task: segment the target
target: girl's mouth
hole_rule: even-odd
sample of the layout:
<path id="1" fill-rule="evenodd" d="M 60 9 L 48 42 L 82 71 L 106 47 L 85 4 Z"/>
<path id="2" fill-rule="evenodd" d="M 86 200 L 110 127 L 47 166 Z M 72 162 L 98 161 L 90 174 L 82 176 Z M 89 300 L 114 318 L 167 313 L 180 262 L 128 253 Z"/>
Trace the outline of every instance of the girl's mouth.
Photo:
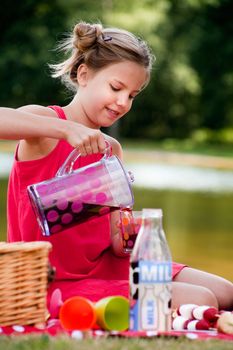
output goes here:
<path id="1" fill-rule="evenodd" d="M 109 116 L 113 119 L 118 119 L 120 114 L 120 113 L 114 110 L 107 107 L 106 108 L 106 109 L 108 113 Z"/>

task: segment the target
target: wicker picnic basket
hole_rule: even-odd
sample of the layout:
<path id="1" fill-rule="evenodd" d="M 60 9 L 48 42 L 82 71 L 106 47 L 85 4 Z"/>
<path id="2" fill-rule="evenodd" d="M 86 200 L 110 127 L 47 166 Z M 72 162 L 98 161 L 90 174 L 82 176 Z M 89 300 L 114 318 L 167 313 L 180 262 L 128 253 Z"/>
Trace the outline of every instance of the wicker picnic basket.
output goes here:
<path id="1" fill-rule="evenodd" d="M 48 255 L 51 245 L 49 242 L 22 242 L 10 243 L 0 242 L 0 326 L 17 325 L 30 325 L 45 322 L 47 314 L 46 309 L 46 299 L 48 272 Z"/>

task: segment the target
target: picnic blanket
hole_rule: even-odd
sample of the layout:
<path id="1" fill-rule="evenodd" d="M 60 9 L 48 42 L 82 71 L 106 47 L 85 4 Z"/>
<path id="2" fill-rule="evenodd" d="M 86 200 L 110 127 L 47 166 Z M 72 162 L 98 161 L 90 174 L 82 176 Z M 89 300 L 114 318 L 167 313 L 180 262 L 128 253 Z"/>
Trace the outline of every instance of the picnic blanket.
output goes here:
<path id="1" fill-rule="evenodd" d="M 47 334 L 51 336 L 57 336 L 66 334 L 66 335 L 76 339 L 92 338 L 107 337 L 116 337 L 133 338 L 137 337 L 144 338 L 169 337 L 173 337 L 176 338 L 181 337 L 185 337 L 191 340 L 200 339 L 198 340 L 213 339 L 219 339 L 227 341 L 233 341 L 233 335 L 230 335 L 217 332 L 217 330 L 205 331 L 186 331 L 188 330 L 181 331 L 159 332 L 160 333 L 150 332 L 144 332 L 122 331 L 124 332 L 110 331 L 110 332 L 97 329 L 86 331 L 75 330 L 71 331 L 67 331 L 63 329 L 58 319 L 50 319 L 46 325 L 39 324 L 34 326 L 24 326 L 14 325 L 10 326 L 0 327 L 0 335 L 11 335 L 34 334 Z"/>

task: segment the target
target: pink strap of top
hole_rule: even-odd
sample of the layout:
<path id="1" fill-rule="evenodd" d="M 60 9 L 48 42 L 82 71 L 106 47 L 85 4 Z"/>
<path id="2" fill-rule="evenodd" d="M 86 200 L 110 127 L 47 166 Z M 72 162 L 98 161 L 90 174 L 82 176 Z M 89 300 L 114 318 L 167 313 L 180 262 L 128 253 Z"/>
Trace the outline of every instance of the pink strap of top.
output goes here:
<path id="1" fill-rule="evenodd" d="M 65 120 L 67 119 L 65 114 L 62 108 L 63 107 L 61 107 L 57 105 L 50 105 L 52 106 L 47 106 L 50 108 L 54 110 L 57 114 L 60 119 L 64 119 Z"/>

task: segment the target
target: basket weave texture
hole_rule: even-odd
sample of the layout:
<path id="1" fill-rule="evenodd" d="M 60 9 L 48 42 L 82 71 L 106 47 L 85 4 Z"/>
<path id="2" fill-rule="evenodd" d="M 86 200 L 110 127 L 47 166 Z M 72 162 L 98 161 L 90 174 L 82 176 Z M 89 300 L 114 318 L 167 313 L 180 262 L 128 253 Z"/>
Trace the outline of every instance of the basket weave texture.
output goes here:
<path id="1" fill-rule="evenodd" d="M 44 323 L 47 315 L 46 308 L 47 280 L 48 276 L 48 255 L 52 245 L 48 242 L 20 242 L 10 243 L 0 242 L 0 326 L 19 325 L 32 325 L 38 323 Z"/>

